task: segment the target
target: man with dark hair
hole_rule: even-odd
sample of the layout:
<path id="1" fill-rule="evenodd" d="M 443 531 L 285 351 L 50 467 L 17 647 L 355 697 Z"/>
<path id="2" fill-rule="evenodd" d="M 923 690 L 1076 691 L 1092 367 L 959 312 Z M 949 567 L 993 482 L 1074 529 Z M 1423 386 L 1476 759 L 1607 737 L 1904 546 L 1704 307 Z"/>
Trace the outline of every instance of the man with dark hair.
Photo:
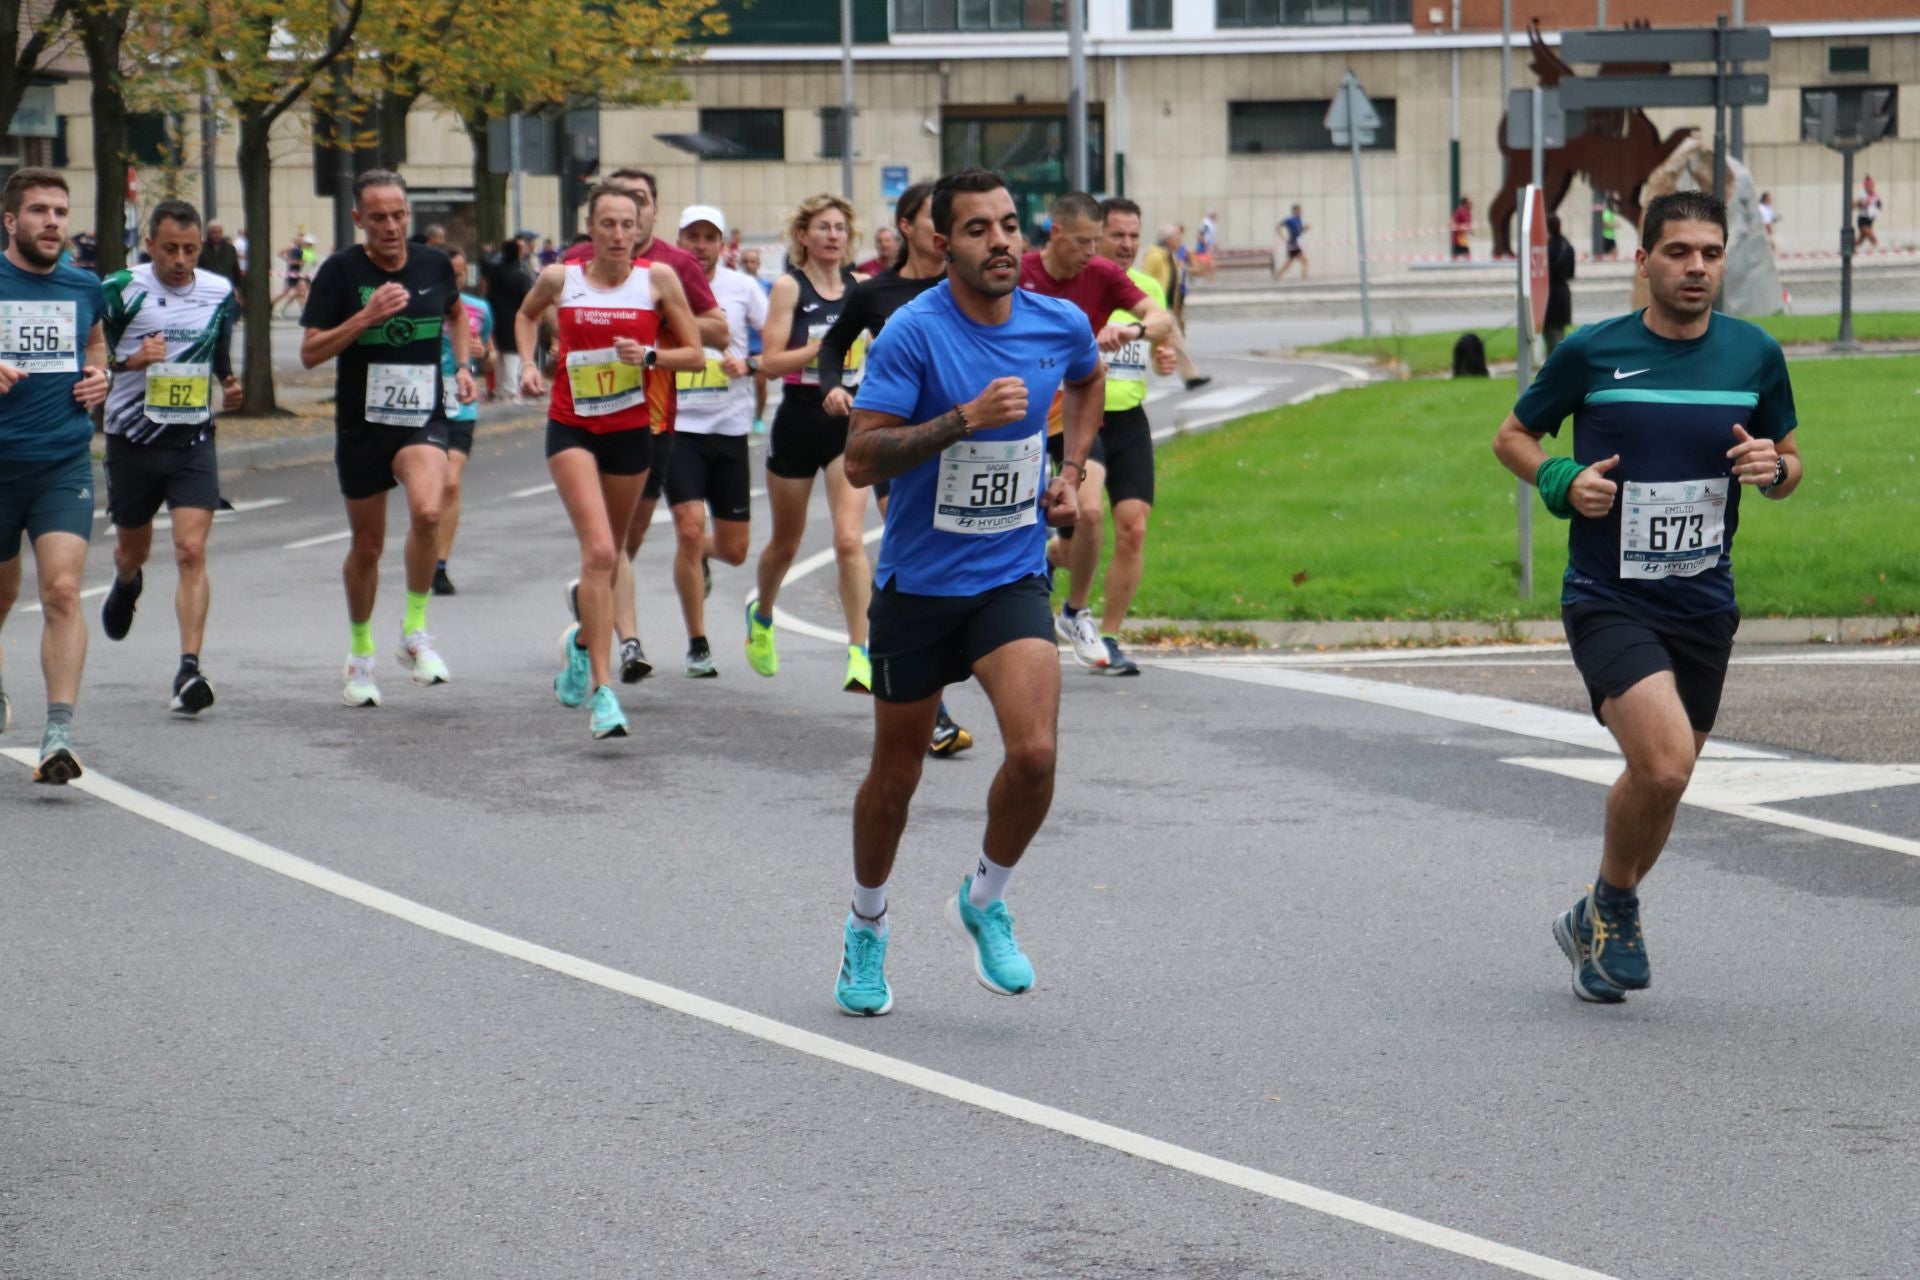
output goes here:
<path id="1" fill-rule="evenodd" d="M 934 196 L 935 242 L 948 261 L 948 280 L 897 310 L 880 335 L 853 410 L 845 459 L 850 483 L 893 482 L 870 613 L 875 735 L 870 769 L 855 801 L 853 901 L 845 925 L 835 1004 L 850 1016 L 880 1016 L 893 1007 L 886 971 L 888 883 L 945 685 L 977 676 L 994 707 L 1005 742 L 1006 758 L 989 791 L 987 825 L 976 867 L 947 902 L 946 916 L 967 941 L 977 981 L 994 993 L 1017 996 L 1034 985 L 1034 968 L 1018 946 L 1004 899 L 1008 879 L 1049 812 L 1054 786 L 1061 667 L 1050 629 L 1045 553 L 1046 525 L 1071 522 L 1080 505 L 1075 492 L 1099 419 L 1104 376 L 1085 314 L 1065 302 L 1019 286 L 1020 216 L 999 174 L 972 168 L 943 178 Z M 1063 394 L 1065 427 L 1062 473 L 1048 483 L 1043 459 L 1048 407 Z"/>
<path id="2" fill-rule="evenodd" d="M 49 705 L 35 782 L 62 785 L 82 775 L 81 765 L 71 748 L 71 726 L 87 650 L 87 634 L 78 599 L 93 520 L 91 461 L 92 409 L 103 402 L 110 386 L 101 281 L 62 261 L 71 204 L 66 180 L 55 170 L 31 167 L 13 172 L 0 197 L 8 243 L 0 262 L 0 625 L 17 599 L 22 580 L 21 534 L 34 553 L 45 632 L 40 652 Z M 0 684 L 0 733 L 10 722 L 11 706 Z"/>
<path id="3" fill-rule="evenodd" d="M 219 411 L 232 412 L 240 407 L 242 390 L 229 358 L 236 297 L 230 280 L 198 265 L 203 248 L 199 212 L 185 201 L 167 200 L 154 207 L 146 246 L 150 261 L 107 277 L 105 331 L 118 376 L 105 410 L 108 513 L 116 529 L 115 575 L 102 609 L 103 629 L 109 640 L 124 639 L 131 627 L 153 541 L 153 519 L 163 502 L 169 508 L 178 578 L 175 601 L 182 656 L 171 687 L 171 710 L 190 717 L 214 704 L 214 691 L 199 665 L 210 596 L 204 557 L 213 516 L 222 504 L 214 439 L 215 383 L 219 383 Z"/>
<path id="4" fill-rule="evenodd" d="M 319 269 L 303 316 L 302 364 L 309 369 L 336 358 L 336 463 L 352 536 L 343 570 L 352 640 L 341 699 L 348 707 L 379 706 L 372 622 L 387 521 L 388 492 L 403 485 L 411 519 L 404 552 L 407 596 L 399 658 L 418 686 L 446 684 L 450 673 L 425 626 L 445 500 L 449 440 L 448 399 L 441 375 L 442 329 L 451 336 L 456 371 L 451 388 L 457 402 L 472 402 L 477 392 L 470 365 L 470 330 L 454 269 L 444 251 L 406 241 L 411 214 L 404 182 L 396 172 L 375 169 L 358 176 L 352 217 L 367 239 L 331 255 Z"/>
<path id="5" fill-rule="evenodd" d="M 643 542 L 672 466 L 671 461 L 677 406 L 676 375 L 670 371 L 650 368 L 645 374 L 655 436 L 653 462 L 627 533 L 625 552 L 616 566 L 614 610 L 615 628 L 620 644 L 620 673 L 622 682 L 632 684 L 652 674 L 653 667 L 644 654 L 637 626 L 637 599 L 631 564 Z M 706 348 L 723 351 L 729 345 L 728 319 L 697 258 L 653 234 L 659 213 L 656 177 L 644 170 L 626 166 L 607 175 L 606 185 L 632 194 L 639 211 L 639 223 L 633 258 L 662 262 L 678 276 Z M 567 264 L 584 264 L 592 260 L 593 246 L 588 242 L 574 245 L 560 260 Z M 576 583 L 570 583 L 566 592 L 570 608 L 574 605 Z"/>
<path id="6" fill-rule="evenodd" d="M 1613 734 L 1627 766 L 1607 797 L 1602 859 L 1590 891 L 1554 921 L 1553 935 L 1573 966 L 1573 992 L 1589 1002 L 1617 1002 L 1651 982 L 1637 893 L 1666 844 L 1682 796 L 1715 721 L 1739 617 L 1730 556 L 1745 486 L 1775 500 L 1791 495 L 1804 474 L 1792 434 L 1798 418 L 1780 344 L 1758 327 L 1712 311 L 1725 271 L 1727 221 L 1722 202 L 1698 191 L 1656 197 L 1647 208 L 1636 263 L 1651 297 L 1645 310 L 1580 328 L 1557 347 L 1500 428 L 1493 449 L 1507 469 L 1536 486 L 1548 511 L 1572 522 L 1562 607 L 1565 630 L 1597 719 Z M 1574 418 L 1573 456 L 1548 456 L 1540 443 L 1570 415 Z"/>
<path id="7" fill-rule="evenodd" d="M 1050 210 L 1053 228 L 1046 250 L 1026 252 L 1021 262 L 1020 288 L 1071 302 L 1080 308 L 1101 351 L 1111 357 L 1137 339 L 1154 345 L 1167 339 L 1172 325 L 1170 313 L 1135 284 L 1120 265 L 1098 255 L 1103 215 L 1099 202 L 1086 193 L 1071 192 L 1056 198 Z M 1059 539 L 1049 551 L 1049 562 L 1069 569 L 1070 591 L 1056 623 L 1056 634 L 1071 645 L 1077 662 L 1098 671 L 1125 672 L 1112 666 L 1116 643 L 1102 637 L 1088 608 L 1093 577 L 1098 568 L 1102 537 L 1101 490 L 1105 480 L 1104 440 L 1096 437 L 1088 463 L 1089 470 L 1077 492 L 1080 505 L 1072 539 Z M 1056 467 L 1063 461 L 1057 425 L 1048 446 Z M 1117 310 L 1140 318 L 1122 326 L 1109 323 Z"/>
<path id="8" fill-rule="evenodd" d="M 243 305 L 243 271 L 238 247 L 235 242 L 226 237 L 221 222 L 209 220 L 206 226 L 206 238 L 201 257 L 200 267 L 226 279 L 231 286 L 235 300 L 236 314 Z"/>

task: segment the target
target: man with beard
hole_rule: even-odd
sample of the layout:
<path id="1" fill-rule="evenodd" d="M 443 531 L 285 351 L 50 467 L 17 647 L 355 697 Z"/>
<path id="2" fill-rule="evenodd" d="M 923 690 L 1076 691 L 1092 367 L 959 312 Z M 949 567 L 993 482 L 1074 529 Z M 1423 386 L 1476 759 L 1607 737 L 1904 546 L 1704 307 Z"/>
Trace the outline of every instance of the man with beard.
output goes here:
<path id="1" fill-rule="evenodd" d="M 93 487 L 91 471 L 92 409 L 104 402 L 110 385 L 102 283 L 88 272 L 59 263 L 66 241 L 71 198 L 64 177 L 53 169 L 23 168 L 10 175 L 0 201 L 9 242 L 0 264 L 0 625 L 16 600 L 22 581 L 22 533 L 34 552 L 45 632 L 40 652 L 49 705 L 35 782 L 61 785 L 81 776 L 81 765 L 71 748 L 71 726 L 87 649 L 87 634 L 78 599 L 93 520 Z M 11 706 L 0 684 L 0 733 L 10 722 Z"/>

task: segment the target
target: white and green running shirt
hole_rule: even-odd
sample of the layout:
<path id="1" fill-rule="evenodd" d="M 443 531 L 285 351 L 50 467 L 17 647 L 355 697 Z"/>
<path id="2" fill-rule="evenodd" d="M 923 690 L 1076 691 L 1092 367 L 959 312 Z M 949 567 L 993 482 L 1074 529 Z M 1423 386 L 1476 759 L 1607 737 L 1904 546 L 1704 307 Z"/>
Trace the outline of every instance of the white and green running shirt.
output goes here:
<path id="1" fill-rule="evenodd" d="M 137 352 L 148 337 L 159 333 L 167 343 L 164 361 L 115 377 L 104 413 L 106 432 L 143 444 L 186 444 L 211 434 L 213 416 L 221 402 L 220 382 L 232 373 L 229 349 L 235 302 L 230 280 L 199 268 L 189 286 L 177 289 L 158 279 L 151 264 L 141 264 L 105 278 L 106 311 L 102 323 L 115 366 Z"/>

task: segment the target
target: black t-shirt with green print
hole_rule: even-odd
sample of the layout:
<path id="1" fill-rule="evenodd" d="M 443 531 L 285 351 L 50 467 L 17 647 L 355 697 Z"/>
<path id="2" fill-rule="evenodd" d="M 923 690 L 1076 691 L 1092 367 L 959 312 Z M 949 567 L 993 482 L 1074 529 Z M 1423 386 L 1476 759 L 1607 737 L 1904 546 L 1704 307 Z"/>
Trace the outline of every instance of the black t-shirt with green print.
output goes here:
<path id="1" fill-rule="evenodd" d="M 300 321 L 304 328 L 326 330 L 338 327 L 363 308 L 376 289 L 391 281 L 406 287 L 409 297 L 404 311 L 367 330 L 336 359 L 336 424 L 339 431 L 361 430 L 369 425 L 367 392 L 369 368 L 373 366 L 419 366 L 431 370 L 431 381 L 422 376 L 414 385 L 423 393 L 428 422 L 445 418 L 444 392 L 440 375 L 441 338 L 447 314 L 459 300 L 459 285 L 445 252 L 421 244 L 407 244 L 406 260 L 398 271 L 385 271 L 372 261 L 362 244 L 328 256 L 315 275 Z M 400 387 L 397 417 L 407 417 L 410 402 Z M 390 401 L 397 392 L 386 389 L 380 398 Z"/>

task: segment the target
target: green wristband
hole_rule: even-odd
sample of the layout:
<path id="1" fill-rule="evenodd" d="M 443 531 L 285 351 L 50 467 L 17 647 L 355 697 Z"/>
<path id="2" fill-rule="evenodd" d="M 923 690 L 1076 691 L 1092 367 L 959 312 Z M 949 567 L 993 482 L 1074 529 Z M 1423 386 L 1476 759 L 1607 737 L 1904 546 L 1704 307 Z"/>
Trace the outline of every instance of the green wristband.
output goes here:
<path id="1" fill-rule="evenodd" d="M 1574 513 L 1568 495 L 1573 480 L 1584 468 L 1571 457 L 1557 456 L 1548 459 L 1538 470 L 1535 482 L 1543 504 L 1550 513 L 1561 519 L 1570 519 Z"/>

